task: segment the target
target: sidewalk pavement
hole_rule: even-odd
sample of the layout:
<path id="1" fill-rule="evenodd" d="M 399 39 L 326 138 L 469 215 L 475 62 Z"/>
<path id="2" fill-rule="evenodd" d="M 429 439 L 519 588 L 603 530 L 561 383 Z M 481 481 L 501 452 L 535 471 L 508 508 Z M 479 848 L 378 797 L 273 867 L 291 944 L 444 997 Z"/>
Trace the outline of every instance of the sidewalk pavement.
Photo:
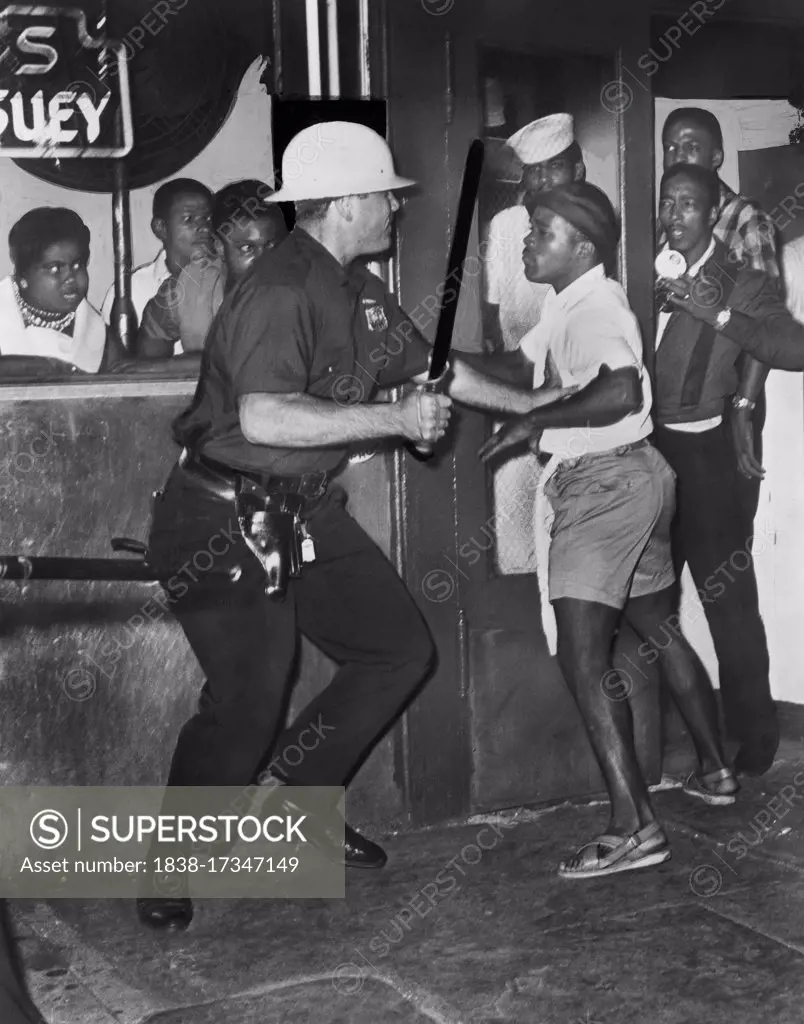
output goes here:
<path id="1" fill-rule="evenodd" d="M 655 794 L 655 805 L 672 843 L 673 859 L 658 867 L 597 880 L 563 881 L 555 875 L 559 860 L 606 828 L 607 805 L 600 801 L 476 818 L 462 824 L 386 837 L 389 863 L 381 873 L 348 871 L 345 901 L 197 901 L 195 920 L 186 934 L 160 935 L 142 930 L 130 901 L 16 901 L 13 910 L 31 992 L 49 1024 L 509 1024 L 801 1024 L 804 1011 L 804 742 L 787 738 L 772 771 L 761 780 L 746 780 L 736 805 L 713 809 L 669 787 Z"/>

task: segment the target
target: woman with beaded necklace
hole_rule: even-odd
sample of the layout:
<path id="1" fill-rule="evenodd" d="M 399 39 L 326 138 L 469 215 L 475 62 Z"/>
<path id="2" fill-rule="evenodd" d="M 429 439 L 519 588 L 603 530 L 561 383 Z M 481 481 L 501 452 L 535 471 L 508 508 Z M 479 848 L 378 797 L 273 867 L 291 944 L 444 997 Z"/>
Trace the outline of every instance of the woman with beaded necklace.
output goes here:
<path id="1" fill-rule="evenodd" d="M 106 328 L 100 315 L 87 301 L 90 232 L 79 216 L 70 209 L 41 207 L 28 212 L 14 224 L 9 234 L 9 249 L 15 272 L 0 282 L 0 371 L 0 377 L 104 372 L 125 355 L 122 346 Z"/>

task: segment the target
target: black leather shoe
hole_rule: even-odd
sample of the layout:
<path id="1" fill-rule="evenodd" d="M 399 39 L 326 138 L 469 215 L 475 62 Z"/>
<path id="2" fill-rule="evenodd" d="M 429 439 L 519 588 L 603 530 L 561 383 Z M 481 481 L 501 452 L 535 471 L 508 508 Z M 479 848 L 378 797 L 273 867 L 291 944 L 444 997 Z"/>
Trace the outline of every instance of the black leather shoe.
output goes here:
<path id="1" fill-rule="evenodd" d="M 736 773 L 753 777 L 763 776 L 772 767 L 779 743 L 779 735 L 775 734 L 762 734 L 742 744 L 735 758 L 734 769 Z"/>
<path id="2" fill-rule="evenodd" d="M 309 843 L 317 849 L 330 861 L 336 863 L 343 863 L 348 867 L 375 869 L 383 868 L 387 861 L 387 855 L 381 847 L 358 832 L 344 821 L 343 840 L 333 827 L 327 824 L 318 816 L 308 817 L 305 824 L 304 833 Z M 302 809 L 285 797 L 284 803 L 287 810 L 298 812 Z"/>
<path id="3" fill-rule="evenodd" d="M 345 823 L 344 842 L 344 861 L 347 867 L 378 869 L 383 867 L 387 861 L 387 854 L 380 846 L 359 833 L 349 825 Z"/>
<path id="4" fill-rule="evenodd" d="M 193 917 L 193 908 L 191 899 L 184 897 L 145 897 L 136 899 L 136 907 L 138 916 L 141 922 L 154 929 L 163 930 L 182 931 L 187 928 Z"/>
<path id="5" fill-rule="evenodd" d="M 343 840 L 335 828 L 325 823 L 319 818 L 311 818 L 305 824 L 304 832 L 308 842 L 322 853 L 327 860 L 350 867 L 374 869 L 382 868 L 388 860 L 384 850 L 378 845 L 359 833 L 353 828 L 344 822 Z"/>

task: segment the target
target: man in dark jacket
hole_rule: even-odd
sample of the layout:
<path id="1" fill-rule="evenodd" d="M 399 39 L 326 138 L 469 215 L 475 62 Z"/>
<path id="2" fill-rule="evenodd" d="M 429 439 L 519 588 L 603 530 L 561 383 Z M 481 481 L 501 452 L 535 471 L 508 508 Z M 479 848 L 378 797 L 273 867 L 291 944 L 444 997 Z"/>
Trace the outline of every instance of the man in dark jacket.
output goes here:
<path id="1" fill-rule="evenodd" d="M 733 396 L 740 393 L 739 346 L 713 325 L 669 305 L 658 313 L 656 349 L 657 445 L 677 474 L 678 506 L 672 539 L 677 576 L 688 563 L 707 618 L 719 664 L 721 690 L 727 730 L 740 745 L 735 764 L 738 771 L 761 776 L 771 766 L 778 744 L 776 713 L 770 691 L 767 641 L 759 609 L 750 533 L 741 510 L 739 476 L 731 448 L 726 417 Z M 679 164 L 666 171 L 662 180 L 659 216 L 670 249 L 681 253 L 687 261 L 686 288 L 701 297 L 721 297 L 737 307 L 759 288 L 776 288 L 764 272 L 736 268 L 724 243 L 713 235 L 720 202 L 718 177 L 714 171 L 697 165 Z"/>
<path id="2" fill-rule="evenodd" d="M 705 290 L 691 289 L 691 283 L 687 277 L 667 282 L 668 299 L 675 309 L 684 311 L 704 323 L 715 327 L 726 338 L 757 359 L 774 368 L 789 371 L 804 371 L 804 326 L 788 310 L 777 287 L 764 274 L 754 271 L 743 273 L 739 296 L 728 299 L 716 289 Z"/>

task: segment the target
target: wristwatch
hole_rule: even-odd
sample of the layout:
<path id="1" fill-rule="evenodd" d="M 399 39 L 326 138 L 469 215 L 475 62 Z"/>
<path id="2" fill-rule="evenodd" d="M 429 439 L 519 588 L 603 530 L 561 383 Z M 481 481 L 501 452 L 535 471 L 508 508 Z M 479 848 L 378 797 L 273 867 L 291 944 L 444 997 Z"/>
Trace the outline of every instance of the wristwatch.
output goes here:
<path id="1" fill-rule="evenodd" d="M 751 411 L 756 407 L 756 402 L 735 393 L 732 397 L 732 405 L 734 409 L 747 409 Z"/>
<path id="2" fill-rule="evenodd" d="M 717 332 L 721 332 L 726 328 L 730 321 L 732 313 L 731 307 L 727 306 L 718 313 L 713 326 Z"/>

